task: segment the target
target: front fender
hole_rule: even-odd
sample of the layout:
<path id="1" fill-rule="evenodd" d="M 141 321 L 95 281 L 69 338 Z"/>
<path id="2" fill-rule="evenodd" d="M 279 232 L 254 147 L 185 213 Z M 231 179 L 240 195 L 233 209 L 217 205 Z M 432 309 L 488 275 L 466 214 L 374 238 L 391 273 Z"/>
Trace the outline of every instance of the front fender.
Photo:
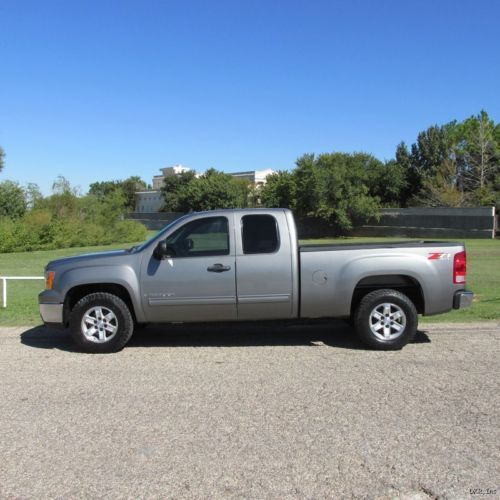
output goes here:
<path id="1" fill-rule="evenodd" d="M 65 298 L 70 290 L 78 286 L 97 284 L 110 284 L 122 286 L 129 294 L 134 310 L 136 318 L 140 322 L 144 321 L 144 314 L 140 300 L 140 287 L 138 278 L 133 268 L 129 266 L 119 266 L 105 265 L 105 274 L 103 271 L 103 266 L 94 266 L 74 268 L 63 271 L 60 276 L 56 276 L 56 280 L 55 284 L 60 297 Z"/>

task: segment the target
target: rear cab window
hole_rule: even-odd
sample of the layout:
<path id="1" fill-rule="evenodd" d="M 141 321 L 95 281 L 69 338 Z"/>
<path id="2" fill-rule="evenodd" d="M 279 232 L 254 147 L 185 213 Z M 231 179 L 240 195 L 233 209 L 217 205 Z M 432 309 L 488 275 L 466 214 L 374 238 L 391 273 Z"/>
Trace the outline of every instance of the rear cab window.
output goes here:
<path id="1" fill-rule="evenodd" d="M 255 215 L 246 215 L 242 217 L 242 245 L 244 254 L 263 254 L 276 252 L 279 248 L 280 244 L 278 227 L 276 219 L 272 215 L 264 214 L 257 214 Z"/>

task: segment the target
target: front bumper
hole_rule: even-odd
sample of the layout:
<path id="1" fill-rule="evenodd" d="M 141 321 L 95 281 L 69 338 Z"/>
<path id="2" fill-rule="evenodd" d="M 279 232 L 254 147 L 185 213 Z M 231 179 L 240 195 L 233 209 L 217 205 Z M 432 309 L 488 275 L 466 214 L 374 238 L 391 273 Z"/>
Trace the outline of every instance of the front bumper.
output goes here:
<path id="1" fill-rule="evenodd" d="M 56 323 L 63 324 L 63 304 L 48 304 L 40 303 L 39 306 L 40 314 L 44 323 Z"/>
<path id="2" fill-rule="evenodd" d="M 460 291 L 455 293 L 453 303 L 453 308 L 455 309 L 459 309 L 463 308 L 470 307 L 473 301 L 473 296 L 474 296 L 473 292 L 469 291 Z"/>

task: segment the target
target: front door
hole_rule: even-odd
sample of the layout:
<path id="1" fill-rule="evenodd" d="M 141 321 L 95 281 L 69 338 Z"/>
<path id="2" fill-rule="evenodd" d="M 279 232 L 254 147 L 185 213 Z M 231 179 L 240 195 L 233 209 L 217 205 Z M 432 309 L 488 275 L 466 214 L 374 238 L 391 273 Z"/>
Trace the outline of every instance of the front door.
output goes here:
<path id="1" fill-rule="evenodd" d="M 201 216 L 185 224 L 166 237 L 168 254 L 164 260 L 159 260 L 153 256 L 153 249 L 149 249 L 142 262 L 141 281 L 143 307 L 148 321 L 157 322 L 183 321 L 187 322 L 206 321 L 225 321 L 237 319 L 236 298 L 233 214 L 227 216 Z"/>

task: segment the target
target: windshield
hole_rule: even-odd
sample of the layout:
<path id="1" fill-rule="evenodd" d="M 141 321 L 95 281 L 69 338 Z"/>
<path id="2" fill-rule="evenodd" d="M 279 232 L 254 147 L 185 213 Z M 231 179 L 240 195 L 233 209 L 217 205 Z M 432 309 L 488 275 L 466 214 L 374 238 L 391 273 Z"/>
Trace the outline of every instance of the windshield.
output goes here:
<path id="1" fill-rule="evenodd" d="M 132 251 L 141 251 L 148 247 L 151 243 L 157 239 L 161 239 L 161 235 L 162 235 L 166 232 L 175 224 L 186 217 L 186 215 L 182 216 L 182 217 L 175 219 L 169 223 L 162 229 L 157 233 L 143 243 L 139 245 L 135 246 L 130 249 Z"/>

